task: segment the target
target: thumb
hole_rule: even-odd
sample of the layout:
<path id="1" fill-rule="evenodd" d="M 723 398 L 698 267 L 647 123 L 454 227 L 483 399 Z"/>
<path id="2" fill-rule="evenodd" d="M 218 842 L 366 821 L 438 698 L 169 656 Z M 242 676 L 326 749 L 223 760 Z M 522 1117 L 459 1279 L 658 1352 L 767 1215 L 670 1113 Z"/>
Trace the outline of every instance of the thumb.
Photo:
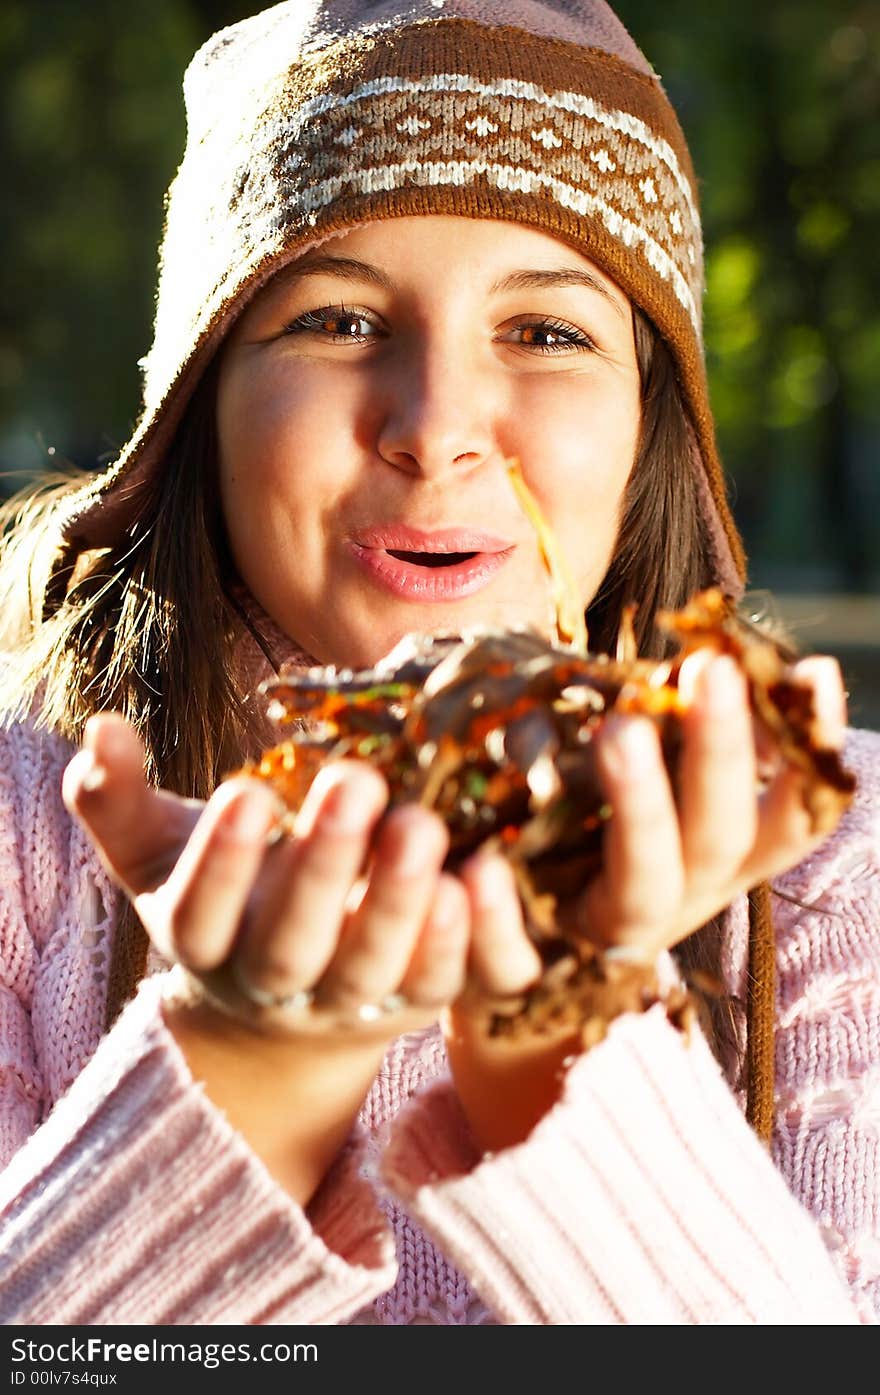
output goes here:
<path id="1" fill-rule="evenodd" d="M 84 826 L 109 874 L 133 897 L 155 889 L 167 877 L 196 822 L 203 805 L 200 801 L 182 798 L 167 791 L 158 791 L 149 786 L 144 775 L 144 746 L 132 725 L 118 713 L 102 713 L 89 719 L 84 732 L 83 745 L 64 770 L 61 795 L 68 810 Z"/>

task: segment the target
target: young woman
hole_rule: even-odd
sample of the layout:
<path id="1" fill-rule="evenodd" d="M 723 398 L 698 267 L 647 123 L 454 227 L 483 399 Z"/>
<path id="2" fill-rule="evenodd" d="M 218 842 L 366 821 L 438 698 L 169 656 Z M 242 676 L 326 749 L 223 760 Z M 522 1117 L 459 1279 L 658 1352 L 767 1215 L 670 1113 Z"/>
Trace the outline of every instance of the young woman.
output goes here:
<path id="1" fill-rule="evenodd" d="M 801 662 L 822 737 L 857 775 L 857 797 L 829 836 L 812 833 L 799 773 L 785 765 L 761 788 L 744 683 L 730 659 L 689 659 L 680 777 L 674 798 L 653 724 L 640 717 L 609 721 L 596 746 L 610 806 L 603 869 L 565 908 L 608 958 L 649 966 L 671 996 L 687 963 L 713 967 L 726 989 L 703 1024 L 683 1033 L 664 1004 L 607 1003 L 605 1036 L 588 1050 L 566 1036 L 498 1046 L 484 1031 L 489 1005 L 531 987 L 542 975 L 507 862 L 480 854 L 452 875 L 441 820 L 416 804 L 387 811 L 388 787 L 366 761 L 335 761 L 315 779 L 290 838 L 272 839 L 277 807 L 267 786 L 234 772 L 274 739 L 255 689 L 282 663 L 372 665 L 409 632 L 528 625 L 549 634 L 547 581 L 534 536 L 506 476 L 514 457 L 571 566 L 594 650 L 613 648 L 625 606 L 635 598 L 641 652 L 659 653 L 653 615 L 712 583 L 738 598 L 746 572 L 714 445 L 701 343 L 701 241 L 694 178 L 680 127 L 652 70 L 603 0 L 420 0 L 401 17 L 391 0 L 291 0 L 215 36 L 186 73 L 189 145 L 169 199 L 155 334 L 139 427 L 111 470 L 43 493 L 22 510 L 3 557 L 2 991 L 3 1320 L 8 1323 L 872 1323 L 880 1312 L 876 1103 L 880 1070 L 878 740 L 846 729 L 841 675 L 827 658 Z"/>

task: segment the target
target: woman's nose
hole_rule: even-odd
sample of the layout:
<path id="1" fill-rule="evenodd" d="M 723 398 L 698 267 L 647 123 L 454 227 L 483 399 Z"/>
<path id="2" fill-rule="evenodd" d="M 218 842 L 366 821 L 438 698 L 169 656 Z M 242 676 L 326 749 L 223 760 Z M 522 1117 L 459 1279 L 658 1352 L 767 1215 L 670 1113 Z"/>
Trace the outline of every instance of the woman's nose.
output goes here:
<path id="1" fill-rule="evenodd" d="M 425 349 L 402 356 L 385 398 L 385 410 L 378 435 L 377 447 L 381 457 L 399 469 L 431 478 L 450 470 L 465 471 L 477 467 L 495 452 L 493 424 L 497 410 L 491 384 L 475 365 L 452 353 L 433 353 Z"/>

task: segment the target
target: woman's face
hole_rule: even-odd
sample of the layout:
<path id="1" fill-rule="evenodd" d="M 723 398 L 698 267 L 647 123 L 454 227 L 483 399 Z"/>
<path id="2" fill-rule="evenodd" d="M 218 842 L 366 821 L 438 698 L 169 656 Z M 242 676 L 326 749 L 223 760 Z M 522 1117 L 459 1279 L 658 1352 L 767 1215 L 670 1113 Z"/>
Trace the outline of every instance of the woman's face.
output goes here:
<path id="1" fill-rule="evenodd" d="M 624 488 L 633 464 L 639 430 L 640 396 L 630 302 L 586 257 L 545 233 L 513 224 L 434 215 L 379 221 L 330 240 L 281 272 L 242 314 L 222 354 L 218 395 L 221 494 L 231 548 L 242 579 L 276 623 L 321 663 L 372 665 L 409 631 L 458 631 L 478 623 L 508 628 L 529 623 L 552 636 L 551 592 L 534 529 L 520 508 L 505 467 L 514 457 L 567 559 L 584 607 L 594 596 L 613 552 Z"/>

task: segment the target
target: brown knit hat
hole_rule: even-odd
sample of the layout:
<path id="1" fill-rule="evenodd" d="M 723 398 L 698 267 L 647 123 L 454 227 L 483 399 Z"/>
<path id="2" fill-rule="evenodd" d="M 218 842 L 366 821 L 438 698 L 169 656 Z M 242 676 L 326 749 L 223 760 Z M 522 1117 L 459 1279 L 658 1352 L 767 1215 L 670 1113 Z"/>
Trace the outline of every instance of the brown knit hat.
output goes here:
<path id="1" fill-rule="evenodd" d="M 673 350 L 693 422 L 693 460 L 715 577 L 731 596 L 740 596 L 745 568 L 742 546 L 728 507 L 709 408 L 701 333 L 702 245 L 694 176 L 684 136 L 658 78 L 604 0 L 288 0 L 216 34 L 195 56 L 185 76 L 188 147 L 169 194 L 153 346 L 144 362 L 144 407 L 137 429 L 113 465 L 68 500 L 47 603 L 59 604 L 79 553 L 118 543 L 135 517 L 140 488 L 161 465 L 187 401 L 236 314 L 279 267 L 334 233 L 378 218 L 434 212 L 522 222 L 557 236 L 595 260 L 652 320 Z"/>

